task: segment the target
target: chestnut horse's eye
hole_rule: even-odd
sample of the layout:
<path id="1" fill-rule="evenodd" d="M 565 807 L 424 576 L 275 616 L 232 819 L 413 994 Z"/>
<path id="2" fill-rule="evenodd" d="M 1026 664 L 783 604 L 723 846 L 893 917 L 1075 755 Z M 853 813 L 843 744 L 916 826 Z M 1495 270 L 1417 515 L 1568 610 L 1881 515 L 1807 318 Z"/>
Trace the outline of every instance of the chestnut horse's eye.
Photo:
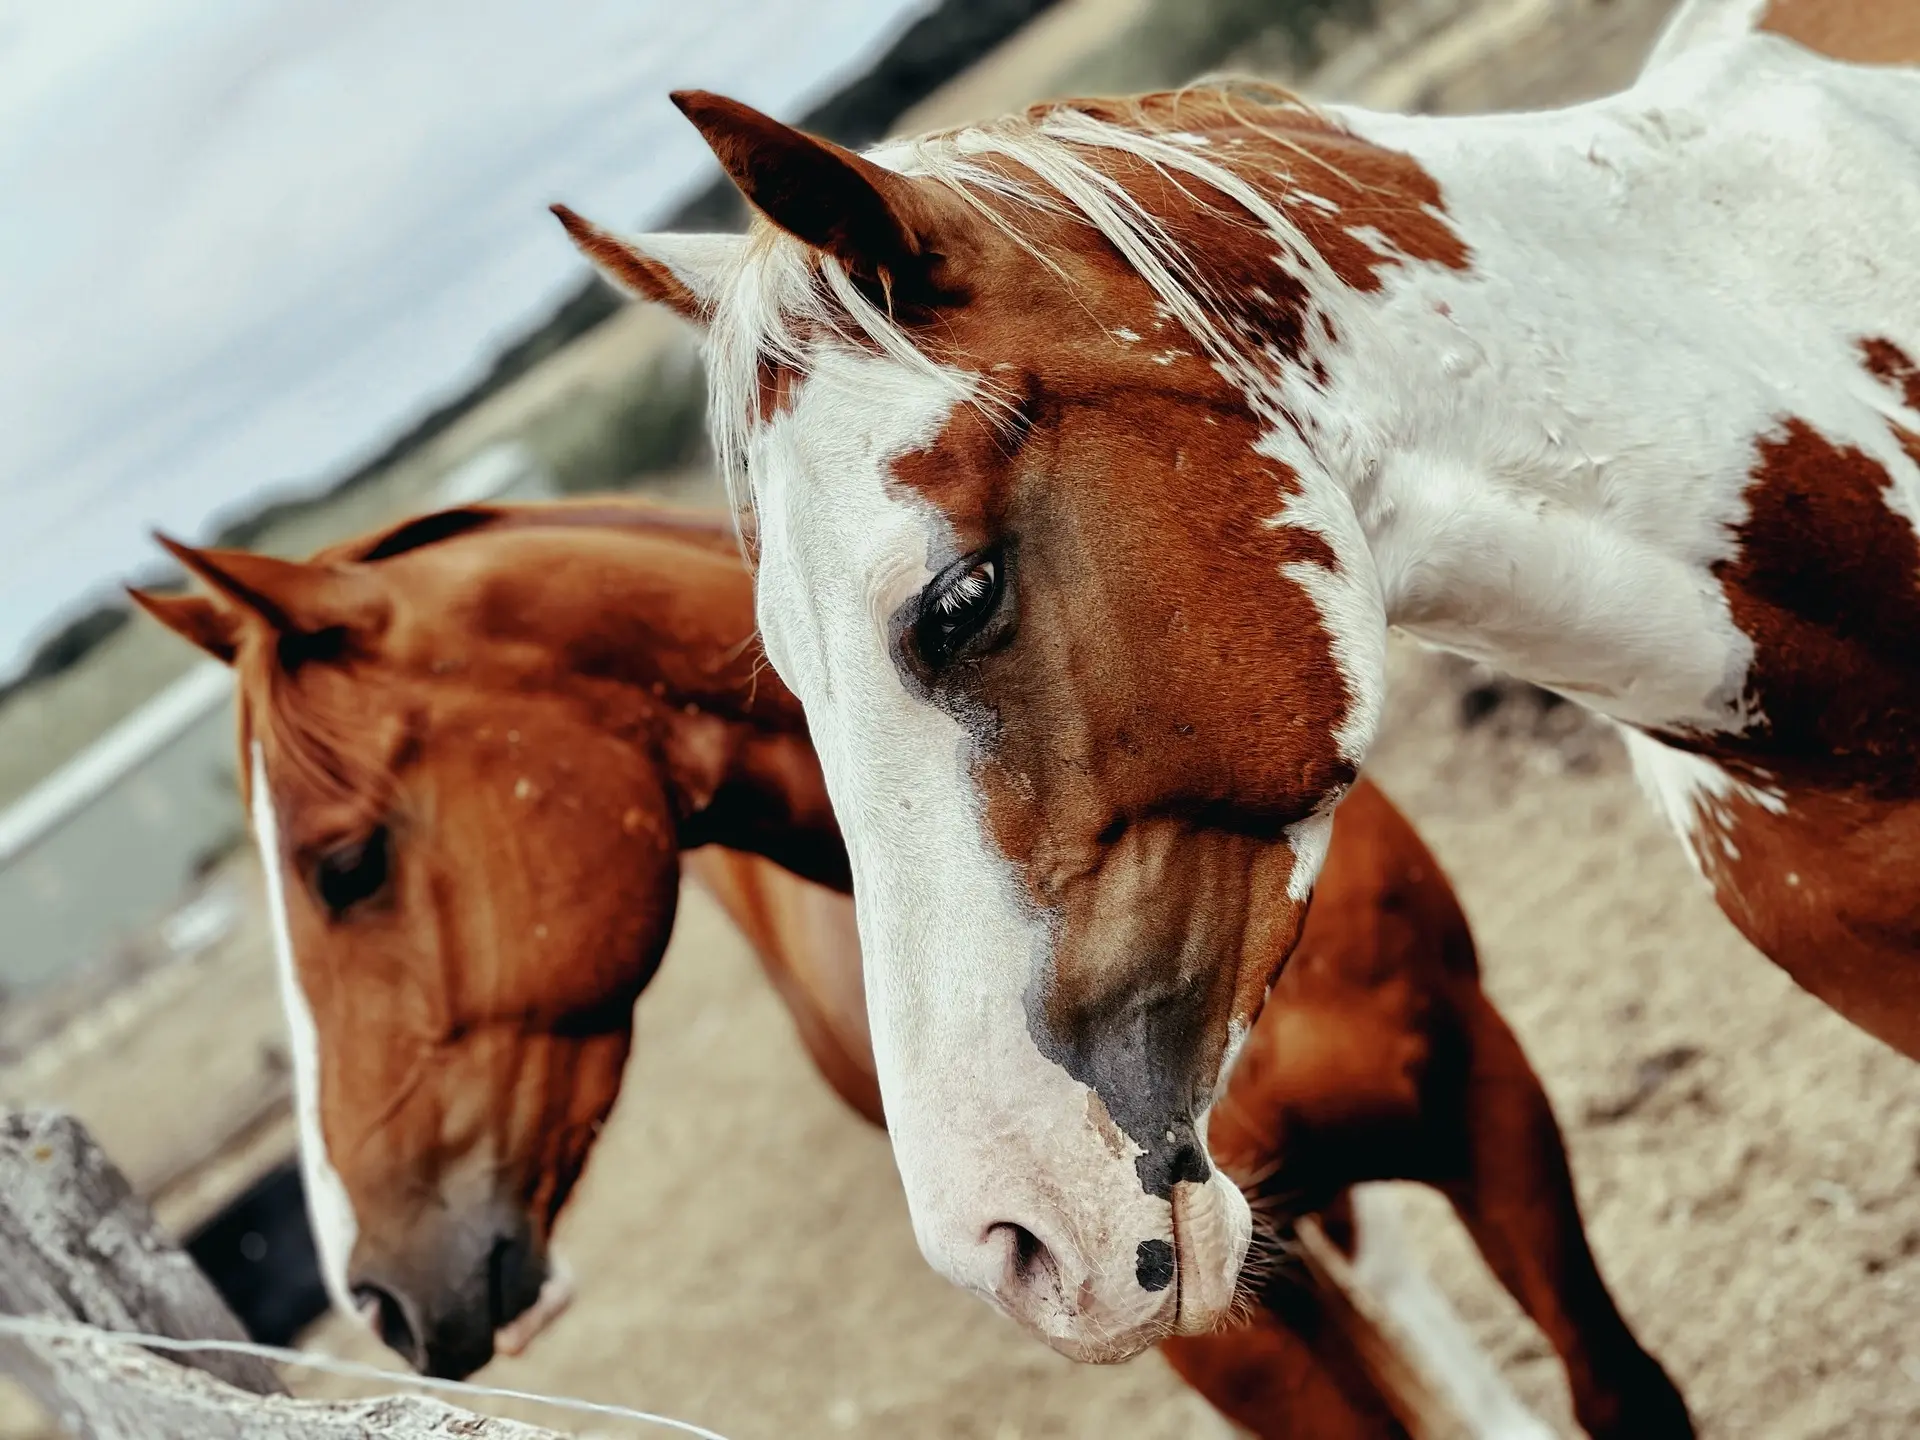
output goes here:
<path id="1" fill-rule="evenodd" d="M 387 828 L 379 825 L 363 840 L 338 846 L 323 853 L 314 864 L 312 883 L 315 894 L 333 917 L 339 918 L 356 906 L 376 897 L 387 886 L 390 869 L 390 842 Z"/>
<path id="2" fill-rule="evenodd" d="M 922 660 L 929 668 L 937 671 L 984 631 L 999 609 L 1005 586 L 1005 556 L 996 546 L 959 560 L 935 577 L 923 590 L 912 638 Z"/>

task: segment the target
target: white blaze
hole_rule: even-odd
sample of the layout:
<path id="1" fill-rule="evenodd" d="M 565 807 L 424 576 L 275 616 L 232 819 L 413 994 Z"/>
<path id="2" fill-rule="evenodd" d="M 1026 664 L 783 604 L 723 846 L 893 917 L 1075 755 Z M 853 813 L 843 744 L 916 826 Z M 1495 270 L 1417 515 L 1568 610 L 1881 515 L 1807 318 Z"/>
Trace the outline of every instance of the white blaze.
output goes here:
<path id="1" fill-rule="evenodd" d="M 358 1229 L 353 1208 L 342 1181 L 330 1162 L 320 1121 L 319 1058 L 317 1032 L 295 962 L 286 902 L 278 824 L 271 798 L 261 744 L 256 740 L 251 745 L 251 816 L 265 880 L 272 938 L 288 1030 L 304 1187 L 322 1275 L 332 1302 L 343 1314 L 354 1314 L 347 1273 Z"/>

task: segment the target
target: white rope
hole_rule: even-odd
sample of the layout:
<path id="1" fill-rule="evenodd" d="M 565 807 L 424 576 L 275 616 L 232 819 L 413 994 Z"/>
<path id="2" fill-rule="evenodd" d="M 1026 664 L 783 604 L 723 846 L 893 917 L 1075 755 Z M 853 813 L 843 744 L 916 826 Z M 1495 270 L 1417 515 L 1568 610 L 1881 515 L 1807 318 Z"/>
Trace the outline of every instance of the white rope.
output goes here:
<path id="1" fill-rule="evenodd" d="M 448 1394 L 528 1402 L 567 1411 L 634 1421 L 678 1431 L 705 1440 L 727 1440 L 724 1436 L 691 1422 L 614 1404 L 387 1370 L 376 1366 L 325 1355 L 250 1342 L 213 1339 L 186 1340 L 138 1332 L 106 1330 L 86 1324 L 44 1318 L 0 1315 L 0 1335 L 57 1340 L 108 1341 L 172 1352 L 217 1352 L 261 1358 L 345 1377 L 389 1385 L 402 1384 Z"/>

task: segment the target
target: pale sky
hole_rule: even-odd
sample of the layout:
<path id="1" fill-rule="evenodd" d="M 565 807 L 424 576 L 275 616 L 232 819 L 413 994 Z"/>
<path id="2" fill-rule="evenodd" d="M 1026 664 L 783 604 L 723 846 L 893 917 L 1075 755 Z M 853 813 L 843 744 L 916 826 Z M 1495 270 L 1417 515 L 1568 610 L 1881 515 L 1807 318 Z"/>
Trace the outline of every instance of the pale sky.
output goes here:
<path id="1" fill-rule="evenodd" d="M 931 0 L 279 0 L 0 0 L 0 675 L 80 601 L 155 563 L 147 531 L 156 525 L 191 538 L 276 490 L 318 487 L 378 449 L 430 403 L 458 392 L 584 271 L 544 207 L 557 198 L 612 224 L 636 224 L 663 213 L 711 173 L 705 148 L 665 98 L 674 87 L 718 89 L 780 115 L 795 115 L 887 44 Z"/>

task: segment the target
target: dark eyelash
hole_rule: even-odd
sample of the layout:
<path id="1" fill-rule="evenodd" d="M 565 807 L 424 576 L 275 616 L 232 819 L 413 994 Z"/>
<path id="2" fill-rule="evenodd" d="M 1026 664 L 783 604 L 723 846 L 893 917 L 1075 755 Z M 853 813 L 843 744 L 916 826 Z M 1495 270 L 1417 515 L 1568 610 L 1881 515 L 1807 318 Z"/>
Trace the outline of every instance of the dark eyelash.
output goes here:
<path id="1" fill-rule="evenodd" d="M 923 592 L 918 621 L 914 628 L 914 643 L 922 662 L 931 669 L 939 669 L 988 625 L 996 611 L 1005 580 L 1004 554 L 997 548 L 963 557 L 934 579 Z"/>

